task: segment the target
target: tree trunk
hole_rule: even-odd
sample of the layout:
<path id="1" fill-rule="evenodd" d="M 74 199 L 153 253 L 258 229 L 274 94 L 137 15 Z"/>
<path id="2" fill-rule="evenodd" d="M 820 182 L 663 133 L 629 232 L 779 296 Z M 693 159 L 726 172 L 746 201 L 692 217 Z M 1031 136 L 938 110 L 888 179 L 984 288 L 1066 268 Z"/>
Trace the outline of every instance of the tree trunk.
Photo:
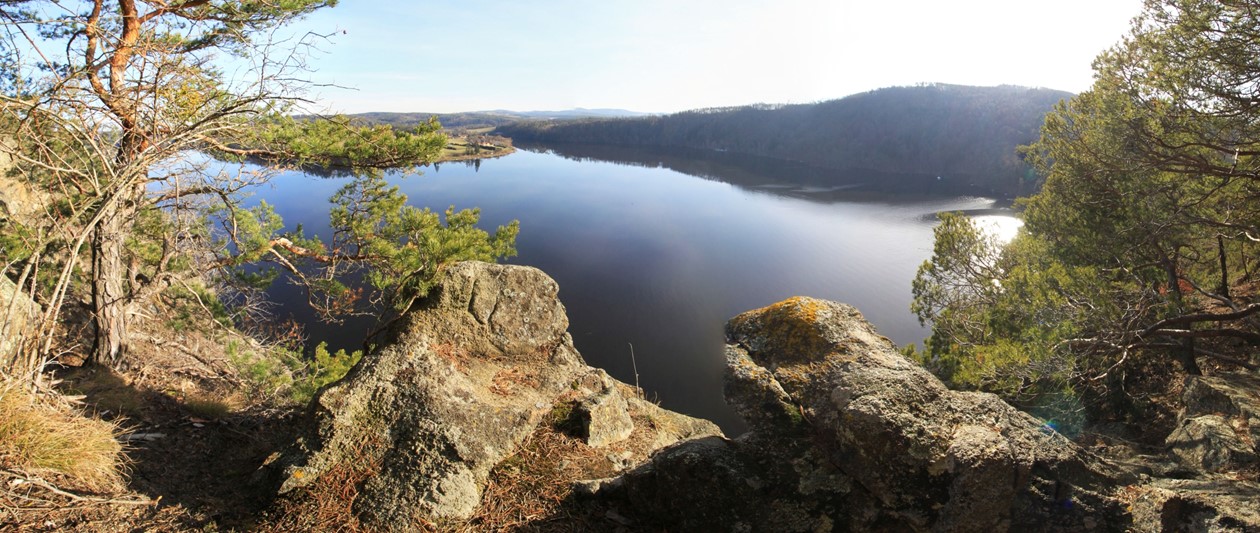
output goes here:
<path id="1" fill-rule="evenodd" d="M 1176 258 L 1164 261 L 1163 265 L 1168 286 L 1168 295 L 1175 305 L 1177 313 L 1181 314 L 1185 312 Z M 1187 337 L 1181 341 L 1182 347 L 1176 350 L 1176 356 L 1184 371 L 1191 375 L 1202 375 L 1202 371 L 1198 365 L 1195 356 L 1194 338 Z"/>
<path id="2" fill-rule="evenodd" d="M 125 354 L 128 335 L 128 314 L 129 300 L 125 283 L 128 273 L 127 265 L 124 259 L 124 247 L 127 234 L 123 213 L 116 212 L 102 220 L 94 232 L 92 243 L 92 303 L 95 334 L 93 352 L 90 357 L 93 362 L 111 366 L 117 364 Z"/>
<path id="3" fill-rule="evenodd" d="M 1227 260 L 1226 249 L 1223 236 L 1218 234 L 1217 236 L 1219 260 L 1221 273 L 1220 284 L 1218 288 L 1218 294 L 1225 298 L 1230 298 L 1230 292 Z"/>

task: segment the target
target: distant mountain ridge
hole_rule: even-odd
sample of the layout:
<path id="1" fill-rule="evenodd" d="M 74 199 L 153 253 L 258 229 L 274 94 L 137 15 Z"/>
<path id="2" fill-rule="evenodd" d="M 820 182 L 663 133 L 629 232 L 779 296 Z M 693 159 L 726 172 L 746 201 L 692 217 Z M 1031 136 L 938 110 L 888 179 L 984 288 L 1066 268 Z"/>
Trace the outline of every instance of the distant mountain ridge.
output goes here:
<path id="1" fill-rule="evenodd" d="M 835 169 L 938 177 L 958 190 L 1010 197 L 1032 193 L 1037 182 L 1016 148 L 1037 139 L 1044 116 L 1059 101 L 1072 96 L 1071 92 L 1012 86 L 980 87 L 939 84 L 881 89 L 814 104 L 757 105 L 694 110 L 674 114 L 615 118 L 597 117 L 563 120 L 532 120 L 500 123 L 494 132 L 521 141 L 676 147 L 735 152 L 789 160 Z"/>
<path id="2" fill-rule="evenodd" d="M 513 116 L 520 116 L 543 119 L 568 119 L 601 117 L 606 118 L 641 117 L 655 115 L 651 113 L 639 112 L 622 109 L 604 108 L 587 109 L 578 107 L 573 109 L 557 111 L 533 111 L 519 112 L 503 110 L 485 111 L 476 113 L 495 113 Z"/>
<path id="3" fill-rule="evenodd" d="M 353 118 L 376 124 L 386 124 L 399 128 L 411 128 L 436 116 L 445 129 L 471 129 L 495 127 L 525 120 L 568 120 L 596 118 L 645 117 L 651 114 L 621 109 L 600 108 L 596 109 L 575 108 L 567 110 L 551 111 L 527 111 L 493 110 L 451 113 L 399 112 L 370 112 L 347 115 Z"/>

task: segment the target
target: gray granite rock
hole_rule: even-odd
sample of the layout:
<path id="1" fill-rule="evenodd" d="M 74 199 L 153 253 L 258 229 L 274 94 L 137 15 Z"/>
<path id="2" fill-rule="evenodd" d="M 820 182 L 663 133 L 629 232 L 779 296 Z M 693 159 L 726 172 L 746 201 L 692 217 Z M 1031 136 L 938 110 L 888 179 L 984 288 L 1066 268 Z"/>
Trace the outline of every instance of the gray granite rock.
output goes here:
<path id="1" fill-rule="evenodd" d="M 557 298 L 558 287 L 553 280 L 535 268 L 470 262 L 453 265 L 444 272 L 437 293 L 399 323 L 381 349 L 368 355 L 341 381 L 320 392 L 312 406 L 312 430 L 281 463 L 286 465 L 280 492 L 287 493 L 325 482 L 331 472 L 366 472 L 354 509 L 374 530 L 411 531 L 431 522 L 448 523 L 468 518 L 478 507 L 491 470 L 514 452 L 560 405 L 580 405 L 588 411 L 591 446 L 603 446 L 624 438 L 634 427 L 629 413 L 647 417 L 661 428 L 642 440 L 645 446 L 662 446 L 695 436 L 721 434 L 715 425 L 674 413 L 652 412 L 629 403 L 622 392 L 631 388 L 586 365 L 572 344 L 565 310 Z M 652 449 L 635 451 L 641 459 Z"/>

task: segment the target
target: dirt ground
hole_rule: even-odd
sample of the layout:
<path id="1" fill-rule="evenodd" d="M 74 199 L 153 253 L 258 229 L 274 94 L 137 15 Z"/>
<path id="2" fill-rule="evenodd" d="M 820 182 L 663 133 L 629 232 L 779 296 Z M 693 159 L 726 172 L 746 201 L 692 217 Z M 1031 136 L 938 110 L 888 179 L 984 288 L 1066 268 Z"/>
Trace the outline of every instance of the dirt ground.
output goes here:
<path id="1" fill-rule="evenodd" d="M 54 374 L 57 389 L 67 396 L 80 399 L 84 412 L 121 425 L 126 458 L 126 488 L 111 494 L 88 494 L 49 476 L 0 469 L 0 531 L 55 531 L 84 532 L 121 531 L 206 531 L 246 529 L 273 492 L 262 465 L 292 439 L 299 413 L 296 407 L 275 407 L 248 395 L 225 352 L 223 334 L 208 326 L 178 332 L 164 331 L 140 332 L 131 348 L 130 363 L 118 371 L 98 366 L 66 367 Z"/>

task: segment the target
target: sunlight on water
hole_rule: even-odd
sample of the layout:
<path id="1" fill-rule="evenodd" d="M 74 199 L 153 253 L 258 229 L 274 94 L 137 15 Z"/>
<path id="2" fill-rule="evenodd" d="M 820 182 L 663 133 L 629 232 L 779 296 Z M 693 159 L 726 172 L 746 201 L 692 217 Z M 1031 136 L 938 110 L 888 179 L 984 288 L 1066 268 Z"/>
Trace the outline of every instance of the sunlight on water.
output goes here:
<path id="1" fill-rule="evenodd" d="M 1021 219 L 1013 216 L 997 215 L 987 215 L 983 216 L 972 217 L 977 226 L 985 230 L 998 239 L 1000 243 L 1005 244 L 1013 240 L 1018 233 L 1019 229 L 1023 227 L 1024 223 Z"/>

